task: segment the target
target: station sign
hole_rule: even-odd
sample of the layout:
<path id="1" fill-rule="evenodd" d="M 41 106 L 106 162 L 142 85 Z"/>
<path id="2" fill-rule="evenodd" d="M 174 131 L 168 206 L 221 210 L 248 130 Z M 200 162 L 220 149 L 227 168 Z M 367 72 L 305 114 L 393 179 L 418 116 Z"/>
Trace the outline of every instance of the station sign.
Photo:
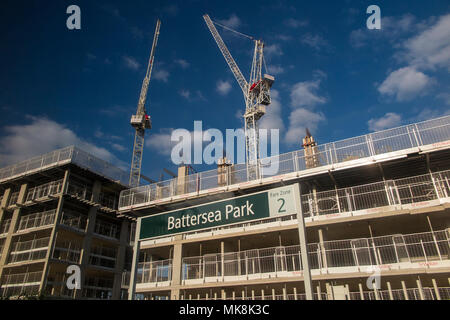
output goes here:
<path id="1" fill-rule="evenodd" d="M 295 192 L 298 192 L 298 185 L 290 185 L 252 194 L 214 202 L 182 209 L 167 212 L 140 218 L 140 229 L 139 240 L 148 239 L 161 236 L 170 235 L 228 225 L 283 215 L 288 215 L 297 213 Z"/>

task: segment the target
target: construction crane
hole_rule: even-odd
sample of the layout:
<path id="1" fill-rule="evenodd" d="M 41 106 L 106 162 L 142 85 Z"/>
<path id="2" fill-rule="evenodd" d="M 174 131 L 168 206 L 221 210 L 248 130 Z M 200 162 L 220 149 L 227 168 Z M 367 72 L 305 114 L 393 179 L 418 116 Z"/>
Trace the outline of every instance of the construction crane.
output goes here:
<path id="1" fill-rule="evenodd" d="M 264 45 L 263 41 L 254 39 L 254 38 L 212 21 L 206 13 L 203 17 L 212 35 L 237 81 L 243 93 L 246 107 L 244 117 L 245 121 L 246 153 L 247 175 L 248 180 L 252 180 L 260 178 L 260 172 L 258 164 L 259 155 L 259 136 L 257 122 L 266 112 L 266 106 L 271 104 L 270 89 L 274 81 L 274 77 L 267 74 L 262 75 L 262 68 L 264 61 L 264 57 L 263 53 Z M 254 49 L 253 60 L 249 79 L 249 83 L 246 80 L 222 39 L 214 24 L 216 24 L 228 30 L 248 38 L 254 42 Z"/>
<path id="2" fill-rule="evenodd" d="M 157 22 L 152 45 L 148 66 L 145 78 L 144 78 L 138 103 L 136 114 L 132 115 L 130 123 L 133 128 L 135 128 L 135 135 L 132 159 L 129 182 L 129 187 L 136 187 L 140 185 L 141 171 L 142 160 L 144 145 L 145 130 L 151 129 L 151 121 L 150 117 L 147 113 L 145 106 L 147 98 L 147 94 L 153 66 L 154 62 L 155 52 L 159 36 L 161 23 L 158 18 Z"/>

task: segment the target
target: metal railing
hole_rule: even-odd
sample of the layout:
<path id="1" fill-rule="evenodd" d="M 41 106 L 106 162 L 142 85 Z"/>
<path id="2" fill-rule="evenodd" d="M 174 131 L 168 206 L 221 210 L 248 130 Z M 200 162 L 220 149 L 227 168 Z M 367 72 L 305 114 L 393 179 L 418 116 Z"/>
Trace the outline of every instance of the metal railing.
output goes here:
<path id="1" fill-rule="evenodd" d="M 172 280 L 172 259 L 157 261 L 147 262 L 142 262 L 138 264 L 137 275 L 136 281 L 139 285 L 139 283 L 153 283 L 166 282 Z"/>
<path id="2" fill-rule="evenodd" d="M 116 195 L 106 194 L 102 192 L 99 195 L 99 203 L 103 206 L 113 210 L 117 210 L 118 208 L 118 196 Z"/>
<path id="3" fill-rule="evenodd" d="M 26 215 L 25 216 L 21 216 L 17 230 L 17 232 L 41 227 L 46 226 L 53 225 L 55 222 L 56 214 L 56 210 L 54 209 L 48 211 L 35 213 Z"/>
<path id="4" fill-rule="evenodd" d="M 13 263 L 43 259 L 45 259 L 48 248 L 50 237 L 46 237 L 44 238 L 37 239 L 26 241 L 18 241 L 12 244 L 11 250 L 9 258 L 9 263 Z"/>
<path id="5" fill-rule="evenodd" d="M 81 231 L 85 231 L 87 226 L 88 218 L 86 215 L 81 214 L 68 211 L 63 211 L 60 224 L 77 229 Z"/>
<path id="6" fill-rule="evenodd" d="M 0 235 L 6 235 L 9 231 L 9 230 L 11 223 L 12 219 L 5 219 L 1 222 L 0 227 Z"/>
<path id="7" fill-rule="evenodd" d="M 307 194 L 303 194 L 301 198 L 302 208 L 304 218 L 354 212 L 364 210 L 393 206 L 399 209 L 404 208 L 408 208 L 408 205 L 420 203 L 426 206 L 426 201 L 448 198 L 450 197 L 450 170 L 400 179 L 380 182 L 346 188 Z M 187 232 L 182 235 L 186 239 L 196 235 L 209 233 L 221 232 L 234 229 L 239 230 L 259 225 L 267 225 L 271 223 L 282 223 L 288 221 L 296 222 L 297 215 L 289 215 L 230 225 L 231 226 L 218 227 L 197 231 Z"/>
<path id="8" fill-rule="evenodd" d="M 82 285 L 82 297 L 90 299 L 112 299 L 112 291 L 114 283 L 113 279 L 102 278 L 92 277 L 86 277 L 85 282 L 83 287 Z"/>
<path id="9" fill-rule="evenodd" d="M 13 192 L 10 197 L 8 202 L 8 206 L 11 206 L 17 204 L 19 195 L 19 194 L 18 190 L 17 192 Z"/>
<path id="10" fill-rule="evenodd" d="M 70 180 L 68 184 L 67 190 L 67 194 L 74 196 L 83 200 L 92 201 L 93 194 L 92 189 L 92 187 L 87 185 L 81 184 Z"/>
<path id="11" fill-rule="evenodd" d="M 33 272 L 17 274 L 13 274 L 3 275 L 0 290 L 0 295 L 3 297 L 10 297 L 24 295 L 34 295 L 38 294 L 40 284 L 42 276 L 42 271 Z"/>
<path id="12" fill-rule="evenodd" d="M 92 246 L 90 252 L 89 263 L 94 266 L 99 266 L 111 269 L 115 268 L 116 261 L 117 249 L 98 246 Z"/>
<path id="13" fill-rule="evenodd" d="M 0 182 L 2 182 L 33 172 L 42 170 L 50 167 L 54 167 L 69 162 L 73 163 L 81 167 L 92 171 L 112 180 L 116 181 L 126 186 L 127 184 L 129 173 L 121 169 L 82 150 L 74 146 L 70 146 L 41 155 L 16 164 L 5 167 L 0 169 Z"/>
<path id="14" fill-rule="evenodd" d="M 308 252 L 311 269 L 324 269 L 344 267 L 361 267 L 387 265 L 403 263 L 422 263 L 426 264 L 433 261 L 450 260 L 450 235 L 448 230 L 441 231 L 403 235 L 393 235 L 370 238 L 366 238 L 330 241 L 308 244 Z M 186 257 L 182 259 L 182 280 L 202 279 L 232 276 L 232 277 L 271 273 L 275 275 L 288 272 L 303 271 L 299 245 L 294 245 L 250 250 L 220 254 L 212 254 L 195 257 Z"/>
<path id="15" fill-rule="evenodd" d="M 81 256 L 82 244 L 77 242 L 71 241 L 65 241 L 57 241 L 53 250 L 52 258 L 55 259 L 67 262 L 79 264 Z"/>
<path id="16" fill-rule="evenodd" d="M 109 238 L 118 239 L 120 238 L 120 229 L 118 225 L 104 221 L 96 220 L 94 229 L 94 233 L 98 235 L 104 236 Z"/>
<path id="17" fill-rule="evenodd" d="M 31 188 L 28 190 L 25 202 L 41 199 L 49 196 L 58 194 L 62 192 L 63 183 L 64 179 L 59 179 L 61 180 L 51 182 Z"/>
<path id="18" fill-rule="evenodd" d="M 448 141 L 450 137 L 450 116 L 440 118 L 351 138 L 314 147 L 314 155 L 305 155 L 304 149 L 259 160 L 258 164 L 261 174 L 260 179 L 278 175 L 306 170 L 310 168 L 336 164 L 352 160 L 360 159 L 397 151 Z M 121 191 L 118 208 L 124 208 L 135 205 L 147 203 L 157 200 L 168 198 L 173 196 L 186 194 L 239 183 L 248 182 L 247 164 L 237 164 L 228 168 L 228 172 L 224 174 L 219 174 L 217 169 L 203 172 L 184 177 L 179 184 L 177 178 Z M 279 169 L 275 174 L 268 171 L 268 164 L 278 164 Z"/>

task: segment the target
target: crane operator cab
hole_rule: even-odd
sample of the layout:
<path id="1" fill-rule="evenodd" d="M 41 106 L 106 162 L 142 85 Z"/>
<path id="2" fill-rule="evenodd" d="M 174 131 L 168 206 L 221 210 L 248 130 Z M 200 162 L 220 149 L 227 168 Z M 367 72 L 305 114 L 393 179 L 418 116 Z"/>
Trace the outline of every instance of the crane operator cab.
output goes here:
<path id="1" fill-rule="evenodd" d="M 151 129 L 151 119 L 149 115 L 147 114 L 143 114 L 141 115 L 132 115 L 130 123 L 131 123 L 132 127 L 133 127 L 137 129 Z"/>
<path id="2" fill-rule="evenodd" d="M 270 93 L 270 89 L 275 81 L 274 77 L 270 75 L 264 74 L 263 78 L 252 85 L 249 90 L 249 96 L 253 106 L 250 111 L 255 117 L 257 119 L 261 118 L 266 112 L 266 106 L 270 105 L 271 101 Z"/>

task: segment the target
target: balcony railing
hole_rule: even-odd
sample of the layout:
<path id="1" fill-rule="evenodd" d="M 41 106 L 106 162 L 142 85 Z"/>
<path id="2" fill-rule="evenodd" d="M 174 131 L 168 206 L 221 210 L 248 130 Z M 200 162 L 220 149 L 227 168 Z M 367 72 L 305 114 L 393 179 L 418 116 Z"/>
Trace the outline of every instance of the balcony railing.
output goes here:
<path id="1" fill-rule="evenodd" d="M 91 265 L 95 266 L 99 266 L 110 269 L 115 269 L 117 250 L 113 248 L 112 248 L 93 246 L 91 249 L 90 255 L 90 259 L 89 260 Z"/>
<path id="2" fill-rule="evenodd" d="M 0 291 L 0 295 L 3 297 L 8 297 L 24 295 L 34 295 L 38 294 L 39 286 L 41 281 L 42 275 L 42 271 L 37 271 L 39 272 L 34 272 L 18 274 L 14 274 L 4 275 L 2 279 Z"/>
<path id="3" fill-rule="evenodd" d="M 314 155 L 306 155 L 304 149 L 260 160 L 258 164 L 260 175 L 258 179 L 306 170 L 310 168 L 336 164 L 349 161 L 427 145 L 445 143 L 450 139 L 450 116 L 440 118 L 352 138 L 322 145 L 315 147 Z M 231 167 L 226 174 L 218 174 L 217 170 L 211 170 L 183 177 L 183 181 L 178 182 L 177 178 L 148 185 L 121 191 L 118 209 L 125 209 L 130 206 L 148 203 L 178 195 L 182 195 L 225 186 L 252 181 L 248 179 L 247 164 L 238 164 Z M 275 173 L 269 172 L 268 164 L 278 165 L 279 170 Z"/>
<path id="4" fill-rule="evenodd" d="M 41 259 L 45 259 L 50 239 L 49 236 L 45 238 L 35 239 L 34 240 L 19 242 L 15 242 L 12 246 L 11 252 L 9 258 L 9 263 L 14 263 L 28 261 L 32 261 Z"/>
<path id="5" fill-rule="evenodd" d="M 19 225 L 17 231 L 23 231 L 42 227 L 52 225 L 55 223 L 56 214 L 56 210 L 50 210 L 48 211 L 35 213 L 20 217 Z"/>
<path id="6" fill-rule="evenodd" d="M 78 264 L 80 262 L 82 245 L 79 243 L 71 241 L 64 241 L 60 242 L 57 242 L 54 248 L 52 256 L 54 260 L 55 259 L 60 260 L 66 262 L 74 263 Z"/>
<path id="7" fill-rule="evenodd" d="M 88 218 L 86 215 L 76 213 L 68 211 L 65 211 L 62 213 L 61 224 L 69 227 L 74 228 L 80 231 L 85 231 L 87 226 Z"/>
<path id="8" fill-rule="evenodd" d="M 90 170 L 110 179 L 118 182 L 124 185 L 127 185 L 129 174 L 107 162 L 89 154 L 73 146 L 60 149 L 52 152 L 6 167 L 0 169 L 0 182 L 6 181 L 10 179 L 56 166 L 67 163 L 73 163 L 83 168 Z"/>
<path id="9" fill-rule="evenodd" d="M 17 204 L 18 200 L 19 192 L 17 191 L 12 193 L 8 202 L 8 206 L 12 206 L 16 204 Z"/>
<path id="10" fill-rule="evenodd" d="M 308 245 L 308 252 L 311 270 L 341 268 L 342 272 L 356 271 L 352 267 L 365 267 L 380 266 L 387 268 L 408 268 L 415 264 L 426 266 L 441 261 L 448 261 L 450 252 L 450 235 L 448 230 L 404 235 L 392 235 L 378 237 L 331 241 L 327 241 L 322 244 L 314 243 Z M 235 280 L 240 277 L 246 277 L 257 278 L 267 274 L 274 276 L 294 276 L 303 270 L 299 244 L 294 246 L 266 248 L 220 254 L 213 254 L 196 257 L 184 257 L 182 263 L 182 280 L 198 280 L 207 281 L 212 278 L 220 281 Z"/>
<path id="11" fill-rule="evenodd" d="M 94 231 L 95 234 L 110 238 L 117 239 L 121 238 L 120 237 L 120 230 L 119 226 L 115 224 L 97 220 L 95 224 Z"/>
<path id="12" fill-rule="evenodd" d="M 112 279 L 99 278 L 89 277 L 91 278 L 86 278 L 84 286 L 82 286 L 82 297 L 90 299 L 112 299 L 112 290 L 114 282 Z"/>
<path id="13" fill-rule="evenodd" d="M 9 229 L 11 224 L 11 220 L 13 219 L 6 219 L 2 221 L 0 225 L 0 235 L 6 235 L 9 231 Z"/>
<path id="14" fill-rule="evenodd" d="M 64 179 L 59 179 L 61 180 L 51 182 L 31 188 L 29 189 L 27 193 L 26 202 L 36 200 L 42 199 L 52 195 L 56 195 L 62 192 L 63 183 Z"/>
<path id="15" fill-rule="evenodd" d="M 83 200 L 92 201 L 93 192 L 92 191 L 92 187 L 87 185 L 81 184 L 73 181 L 69 181 L 67 189 L 67 194 L 74 196 Z"/>
<path id="16" fill-rule="evenodd" d="M 142 262 L 138 264 L 137 277 L 137 284 L 150 283 L 158 283 L 171 281 L 172 277 L 172 260 L 171 259 L 167 260 L 148 262 Z"/>
<path id="17" fill-rule="evenodd" d="M 101 205 L 108 208 L 113 210 L 117 210 L 118 208 L 118 197 L 119 196 L 115 195 L 106 194 L 102 192 L 99 196 L 99 201 Z"/>
<path id="18" fill-rule="evenodd" d="M 301 200 L 304 217 L 309 218 L 331 217 L 341 214 L 367 214 L 378 208 L 383 208 L 384 211 L 390 210 L 409 209 L 417 207 L 437 205 L 439 201 L 450 201 L 450 170 L 400 179 L 386 181 L 352 187 L 301 195 Z M 234 230 L 241 232 L 247 230 L 253 230 L 259 227 L 264 228 L 273 225 L 296 224 L 296 214 L 225 226 L 182 234 L 185 239 L 223 233 Z"/>

